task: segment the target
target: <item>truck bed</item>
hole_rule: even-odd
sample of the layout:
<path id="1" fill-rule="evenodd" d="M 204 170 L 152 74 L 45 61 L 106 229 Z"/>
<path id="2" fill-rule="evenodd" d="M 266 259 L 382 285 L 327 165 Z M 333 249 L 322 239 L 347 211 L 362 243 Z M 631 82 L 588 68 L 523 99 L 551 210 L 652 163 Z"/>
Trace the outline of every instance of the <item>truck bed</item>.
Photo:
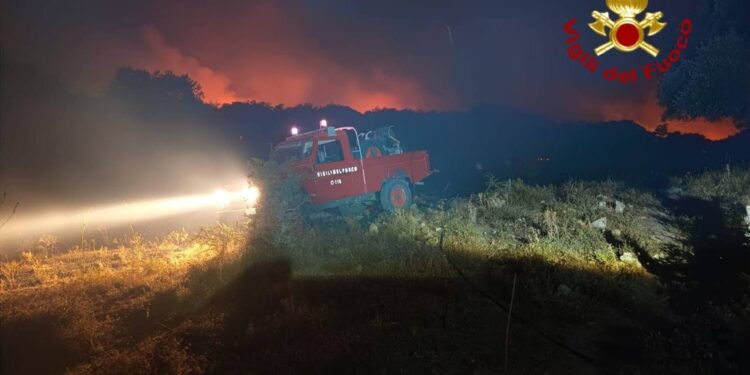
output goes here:
<path id="1" fill-rule="evenodd" d="M 375 192 L 379 191 L 384 180 L 403 177 L 408 178 L 411 183 L 419 182 L 429 176 L 430 172 L 430 167 L 428 155 L 426 151 L 416 151 L 414 152 L 408 152 L 396 155 L 389 155 L 372 158 L 365 158 L 363 162 L 366 184 L 366 192 Z"/>

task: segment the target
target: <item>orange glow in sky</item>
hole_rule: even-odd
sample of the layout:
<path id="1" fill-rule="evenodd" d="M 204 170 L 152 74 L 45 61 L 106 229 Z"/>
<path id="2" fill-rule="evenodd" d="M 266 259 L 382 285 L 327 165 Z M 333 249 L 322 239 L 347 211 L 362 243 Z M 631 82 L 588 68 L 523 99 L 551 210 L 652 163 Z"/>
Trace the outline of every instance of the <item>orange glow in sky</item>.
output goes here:
<path id="1" fill-rule="evenodd" d="M 687 134 L 696 134 L 701 135 L 707 139 L 714 141 L 722 140 L 738 134 L 740 130 L 734 125 L 732 120 L 728 118 L 717 121 L 710 121 L 704 118 L 687 121 L 671 120 L 664 121 L 660 118 L 664 110 L 657 101 L 656 87 L 654 86 L 637 95 L 633 95 L 627 98 L 615 97 L 602 97 L 598 98 L 583 95 L 577 98 L 573 114 L 567 114 L 567 117 L 575 117 L 588 121 L 613 121 L 630 120 L 647 130 L 652 132 L 660 125 L 666 123 L 670 132 L 679 132 Z"/>
<path id="2" fill-rule="evenodd" d="M 511 38 L 505 54 L 504 37 L 528 24 L 515 15 L 527 14 L 523 5 L 501 12 L 509 18 L 499 23 L 467 16 L 485 14 L 484 6 L 434 4 L 424 11 L 425 18 L 403 23 L 396 8 L 372 6 L 373 10 L 382 11 L 383 17 L 361 17 L 370 6 L 330 7 L 340 13 L 326 13 L 326 5 L 297 6 L 281 1 L 264 0 L 244 2 L 221 2 L 207 6 L 196 6 L 191 2 L 159 1 L 143 2 L 144 9 L 116 22 L 92 16 L 98 12 L 119 15 L 119 7 L 100 6 L 89 12 L 73 11 L 58 22 L 50 23 L 39 15 L 20 13 L 5 17 L 0 38 L 4 51 L 13 58 L 42 66 L 73 90 L 94 94 L 105 91 L 116 69 L 124 66 L 189 76 L 201 86 L 204 102 L 215 105 L 254 101 L 289 107 L 304 104 L 319 106 L 334 104 L 348 106 L 360 112 L 386 108 L 432 111 L 468 110 L 474 105 L 493 104 L 546 115 L 551 121 L 562 120 L 599 122 L 614 120 L 631 120 L 650 131 L 662 124 L 655 87 L 633 86 L 612 88 L 557 69 L 572 66 L 565 53 L 548 49 L 560 47 L 560 36 L 546 33 L 551 24 L 531 28 L 525 38 L 533 38 L 536 48 L 518 48 L 526 43 L 522 37 Z M 668 121 L 669 130 L 702 135 L 711 140 L 725 139 L 739 132 L 729 119 L 713 123 L 700 119 L 693 121 Z M 464 7 L 471 11 L 454 26 L 445 17 Z"/>
<path id="3" fill-rule="evenodd" d="M 661 120 L 663 109 L 657 102 L 655 96 L 650 96 L 648 100 L 631 106 L 625 106 L 606 104 L 602 106 L 602 115 L 605 120 L 631 120 L 639 125 L 649 131 L 654 131 L 659 124 L 667 123 L 670 132 L 678 132 L 690 134 L 699 134 L 712 141 L 716 141 L 728 138 L 739 133 L 739 129 L 735 127 L 732 120 L 727 118 L 717 122 L 712 122 L 704 118 L 700 118 L 689 121 L 670 120 L 666 121 Z"/>

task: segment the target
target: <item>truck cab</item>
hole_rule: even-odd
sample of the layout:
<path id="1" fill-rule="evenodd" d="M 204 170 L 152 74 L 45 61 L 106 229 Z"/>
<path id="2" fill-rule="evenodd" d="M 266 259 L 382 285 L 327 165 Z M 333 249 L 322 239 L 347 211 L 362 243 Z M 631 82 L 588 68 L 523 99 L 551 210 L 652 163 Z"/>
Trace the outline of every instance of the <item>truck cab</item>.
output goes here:
<path id="1" fill-rule="evenodd" d="M 393 137 L 389 127 L 361 134 L 353 126 L 340 128 L 323 128 L 309 132 L 292 136 L 275 146 L 270 156 L 271 160 L 283 165 L 285 169 L 301 175 L 305 191 L 309 194 L 311 205 L 315 208 L 324 209 L 374 201 L 379 199 L 384 209 L 388 211 L 407 207 L 412 203 L 413 185 L 418 184 L 430 174 L 429 158 L 426 151 L 403 152 L 398 141 Z"/>

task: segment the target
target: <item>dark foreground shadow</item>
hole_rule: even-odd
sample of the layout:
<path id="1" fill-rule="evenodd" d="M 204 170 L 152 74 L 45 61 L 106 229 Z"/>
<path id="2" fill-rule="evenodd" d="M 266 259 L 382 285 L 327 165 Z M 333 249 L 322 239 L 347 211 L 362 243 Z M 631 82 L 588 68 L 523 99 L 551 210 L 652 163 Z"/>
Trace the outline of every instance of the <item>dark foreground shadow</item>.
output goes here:
<path id="1" fill-rule="evenodd" d="M 723 207 L 719 201 L 710 201 L 692 198 L 675 200 L 665 200 L 665 205 L 674 215 L 664 224 L 680 228 L 686 235 L 682 243 L 667 249 L 667 256 L 662 259 L 654 259 L 634 241 L 626 242 L 636 250 L 640 262 L 666 286 L 671 310 L 679 318 L 666 321 L 656 332 L 672 339 L 684 356 L 694 359 L 700 373 L 747 373 L 750 369 L 750 358 L 746 355 L 750 344 L 750 315 L 747 309 L 750 304 L 750 247 L 741 218 L 744 207 Z M 727 210 L 737 213 L 736 217 L 727 217 Z"/>
<path id="2" fill-rule="evenodd" d="M 693 373 L 692 362 L 671 356 L 669 345 L 652 340 L 653 332 L 660 330 L 650 318 L 657 307 L 649 305 L 649 280 L 634 276 L 614 280 L 609 275 L 549 264 L 537 257 L 499 264 L 479 259 L 461 259 L 458 264 L 478 264 L 483 270 L 472 277 L 474 286 L 459 278 L 359 277 L 300 278 L 293 276 L 291 263 L 284 258 L 248 266 L 215 294 L 194 304 L 174 296 L 160 295 L 148 323 L 135 321 L 129 316 L 121 317 L 122 344 L 105 352 L 81 352 L 74 339 L 59 337 L 52 317 L 14 321 L 2 327 L 2 374 L 61 373 L 87 363 L 84 373 L 128 374 L 151 373 L 181 373 L 241 374 L 252 373 L 513 373 L 595 374 L 602 373 Z M 505 304 L 510 301 L 514 276 L 518 279 L 509 332 L 506 312 L 476 291 L 476 286 Z M 218 275 L 199 271 L 191 279 L 192 289 Z M 587 355 L 593 362 L 576 355 L 565 347 Z M 565 290 L 559 280 L 567 282 Z"/>
<path id="3" fill-rule="evenodd" d="M 461 373 L 479 371 L 496 372 L 503 368 L 504 315 L 457 279 L 445 278 L 391 278 L 371 277 L 291 278 L 291 265 L 285 258 L 250 268 L 213 298 L 201 314 L 210 315 L 220 311 L 226 316 L 217 342 L 204 342 L 205 346 L 196 349 L 212 358 L 208 373 L 376 373 Z M 585 373 L 592 369 L 563 353 L 548 354 L 555 351 L 548 342 L 547 352 L 535 351 L 535 343 L 524 335 L 513 343 L 510 360 L 527 369 L 550 367 L 556 362 L 564 363 Z M 516 352 L 529 350 L 528 356 Z"/>
<path id="4" fill-rule="evenodd" d="M 725 210 L 718 201 L 710 201 L 692 198 L 669 200 L 666 204 L 675 217 L 673 222 L 668 224 L 680 227 L 687 235 L 683 244 L 685 250 L 673 248 L 668 251 L 669 256 L 662 260 L 651 259 L 645 251 L 638 251 L 639 259 L 650 272 L 656 275 L 669 286 L 671 304 L 675 312 L 682 314 L 691 314 L 709 305 L 728 305 L 740 302 L 750 293 L 750 245 L 740 218 L 740 212 L 744 212 L 744 207 L 729 207 L 738 213 L 736 218 L 728 218 Z"/>
<path id="5" fill-rule="evenodd" d="M 507 315 L 457 278 L 355 277 L 305 278 L 293 277 L 291 264 L 286 258 L 249 266 L 209 299 L 197 298 L 191 303 L 172 295 L 157 295 L 147 320 L 141 311 L 116 317 L 121 332 L 120 345 L 104 352 L 82 350 L 85 346 L 73 338 L 60 336 L 60 316 L 30 317 L 4 322 L 0 331 L 2 338 L 2 374 L 60 373 L 76 368 L 86 373 L 129 374 L 152 373 L 213 373 L 217 374 L 282 373 L 496 373 L 504 371 Z M 520 276 L 513 314 L 538 322 L 544 331 L 574 345 L 588 340 L 577 340 L 575 327 L 581 323 L 558 307 L 571 297 L 555 300 L 554 290 L 530 290 L 524 285 L 532 284 L 530 271 L 538 264 L 505 264 L 502 269 L 492 266 L 476 281 L 501 300 L 509 300 L 513 272 Z M 512 320 L 508 350 L 509 373 L 543 373 L 551 369 L 565 368 L 555 373 L 585 374 L 598 372 L 596 367 L 568 353 L 527 327 Z M 218 275 L 202 270 L 191 277 L 189 288 L 194 289 Z M 537 292 L 554 298 L 540 306 L 529 301 L 537 299 Z"/>

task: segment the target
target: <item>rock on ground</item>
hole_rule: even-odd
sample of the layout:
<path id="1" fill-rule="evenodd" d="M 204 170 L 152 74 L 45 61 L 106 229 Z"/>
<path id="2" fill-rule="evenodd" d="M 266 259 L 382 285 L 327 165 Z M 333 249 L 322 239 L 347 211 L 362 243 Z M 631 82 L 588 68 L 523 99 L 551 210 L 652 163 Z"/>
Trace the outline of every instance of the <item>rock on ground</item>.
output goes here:
<path id="1" fill-rule="evenodd" d="M 626 207 L 624 203 L 620 201 L 615 201 L 615 212 L 618 213 L 622 213 L 624 212 Z"/>
<path id="2" fill-rule="evenodd" d="M 591 223 L 591 226 L 596 229 L 602 230 L 606 230 L 607 226 L 607 221 L 606 217 L 601 217 L 603 218 L 598 219 Z"/>

